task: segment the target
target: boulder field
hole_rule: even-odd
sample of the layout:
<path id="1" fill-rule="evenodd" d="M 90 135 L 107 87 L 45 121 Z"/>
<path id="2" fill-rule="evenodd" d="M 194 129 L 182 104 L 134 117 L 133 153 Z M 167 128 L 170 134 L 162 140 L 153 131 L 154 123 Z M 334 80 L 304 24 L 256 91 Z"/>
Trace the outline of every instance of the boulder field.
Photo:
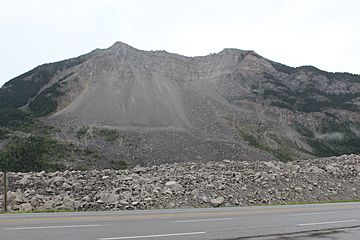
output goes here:
<path id="1" fill-rule="evenodd" d="M 345 155 L 336 157 L 296 161 L 286 163 L 274 161 L 254 162 L 224 160 L 217 162 L 198 163 L 192 162 L 168 164 L 149 167 L 136 166 L 135 168 L 126 170 L 106 170 L 50 172 L 8 173 L 8 210 L 13 211 L 54 210 L 69 210 L 90 211 L 177 208 L 217 207 L 226 206 L 244 206 L 264 204 L 283 204 L 295 202 L 315 202 L 324 201 L 355 200 L 360 199 L 360 155 Z M 3 192 L 1 192 L 0 200 L 3 201 Z"/>

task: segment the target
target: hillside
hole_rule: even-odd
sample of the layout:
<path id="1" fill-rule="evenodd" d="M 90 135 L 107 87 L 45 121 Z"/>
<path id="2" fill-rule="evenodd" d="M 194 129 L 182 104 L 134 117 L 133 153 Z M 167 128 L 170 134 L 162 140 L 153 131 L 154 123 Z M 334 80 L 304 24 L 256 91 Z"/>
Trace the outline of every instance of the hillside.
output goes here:
<path id="1" fill-rule="evenodd" d="M 127 165 L 143 164 L 148 165 L 169 162 L 222 160 L 275 160 L 288 161 L 312 157 L 360 153 L 360 76 L 347 73 L 329 73 L 310 66 L 293 68 L 267 59 L 254 52 L 235 49 L 225 49 L 219 53 L 197 57 L 187 57 L 162 51 L 141 51 L 118 41 L 108 49 L 97 49 L 80 57 L 40 66 L 9 81 L 0 90 L 0 105 L 1 117 L 0 146 L 6 145 L 12 137 L 20 132 L 32 134 L 46 134 L 64 147 L 64 154 L 51 160 L 69 168 L 116 167 Z"/>

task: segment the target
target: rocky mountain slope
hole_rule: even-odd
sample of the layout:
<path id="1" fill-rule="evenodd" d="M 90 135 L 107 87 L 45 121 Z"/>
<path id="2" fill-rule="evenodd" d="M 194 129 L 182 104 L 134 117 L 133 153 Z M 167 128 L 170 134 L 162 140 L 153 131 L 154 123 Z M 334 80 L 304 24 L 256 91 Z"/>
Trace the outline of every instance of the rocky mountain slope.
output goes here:
<path id="1" fill-rule="evenodd" d="M 132 164 L 149 164 L 168 162 L 221 160 L 261 160 L 278 159 L 283 161 L 320 156 L 360 153 L 360 76 L 346 73 L 328 73 L 310 66 L 293 68 L 269 60 L 252 51 L 225 49 L 219 53 L 198 57 L 187 57 L 162 51 L 141 51 L 119 42 L 107 49 L 97 49 L 80 57 L 40 66 L 9 81 L 0 90 L 0 111 L 9 115 L 17 122 L 19 117 L 13 114 L 15 108 L 22 120 L 24 112 L 59 130 L 50 133 L 58 140 L 72 145 L 75 152 L 80 148 L 88 154 L 84 157 L 74 157 L 71 162 L 67 156 L 66 165 L 72 167 L 115 167 L 124 162 Z M 6 128 L 13 123 L 0 118 L 0 124 Z"/>
<path id="2" fill-rule="evenodd" d="M 308 202 L 350 200 L 360 199 L 360 155 L 349 155 L 337 157 L 283 163 L 278 161 L 248 162 L 224 160 L 220 162 L 197 163 L 193 162 L 169 164 L 149 167 L 136 167 L 130 170 L 105 170 L 53 172 L 13 173 L 8 173 L 10 190 L 8 194 L 9 210 L 15 211 L 52 210 L 117 210 L 202 207 L 237 206 L 242 206 L 262 204 L 284 204 L 292 202 Z M 0 202 L 2 196 L 0 190 Z"/>

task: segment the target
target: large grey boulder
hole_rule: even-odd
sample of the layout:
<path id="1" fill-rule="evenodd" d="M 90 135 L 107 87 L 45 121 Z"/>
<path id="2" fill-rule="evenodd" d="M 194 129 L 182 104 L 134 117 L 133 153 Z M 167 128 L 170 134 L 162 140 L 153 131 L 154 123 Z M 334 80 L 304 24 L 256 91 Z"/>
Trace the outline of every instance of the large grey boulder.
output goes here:
<path id="1" fill-rule="evenodd" d="M 169 181 L 165 183 L 165 190 L 170 190 L 174 192 L 179 192 L 183 191 L 183 189 L 182 185 L 175 181 Z"/>
<path id="2" fill-rule="evenodd" d="M 32 211 L 33 209 L 32 205 L 29 203 L 22 203 L 24 204 L 20 204 L 19 207 L 19 211 L 26 211 L 24 212 Z"/>
<path id="3" fill-rule="evenodd" d="M 214 199 L 211 199 L 210 202 L 212 206 L 217 207 L 218 207 L 224 203 L 225 199 L 225 198 L 221 196 Z"/>

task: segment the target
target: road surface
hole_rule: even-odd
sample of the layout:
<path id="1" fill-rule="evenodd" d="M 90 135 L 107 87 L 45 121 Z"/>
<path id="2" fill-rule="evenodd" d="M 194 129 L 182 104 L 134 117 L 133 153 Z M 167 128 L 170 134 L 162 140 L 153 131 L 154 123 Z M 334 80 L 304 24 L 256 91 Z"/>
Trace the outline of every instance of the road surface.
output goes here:
<path id="1" fill-rule="evenodd" d="M 17 214 L 0 214 L 0 240 L 68 240 L 72 239 L 83 240 L 157 239 L 181 240 L 186 239 L 192 240 L 215 239 L 229 240 L 234 239 L 356 239 L 360 239 L 360 203 L 335 203 L 327 204 L 247 207 L 225 208 L 160 210 L 142 211 L 94 212 L 52 213 Z"/>

